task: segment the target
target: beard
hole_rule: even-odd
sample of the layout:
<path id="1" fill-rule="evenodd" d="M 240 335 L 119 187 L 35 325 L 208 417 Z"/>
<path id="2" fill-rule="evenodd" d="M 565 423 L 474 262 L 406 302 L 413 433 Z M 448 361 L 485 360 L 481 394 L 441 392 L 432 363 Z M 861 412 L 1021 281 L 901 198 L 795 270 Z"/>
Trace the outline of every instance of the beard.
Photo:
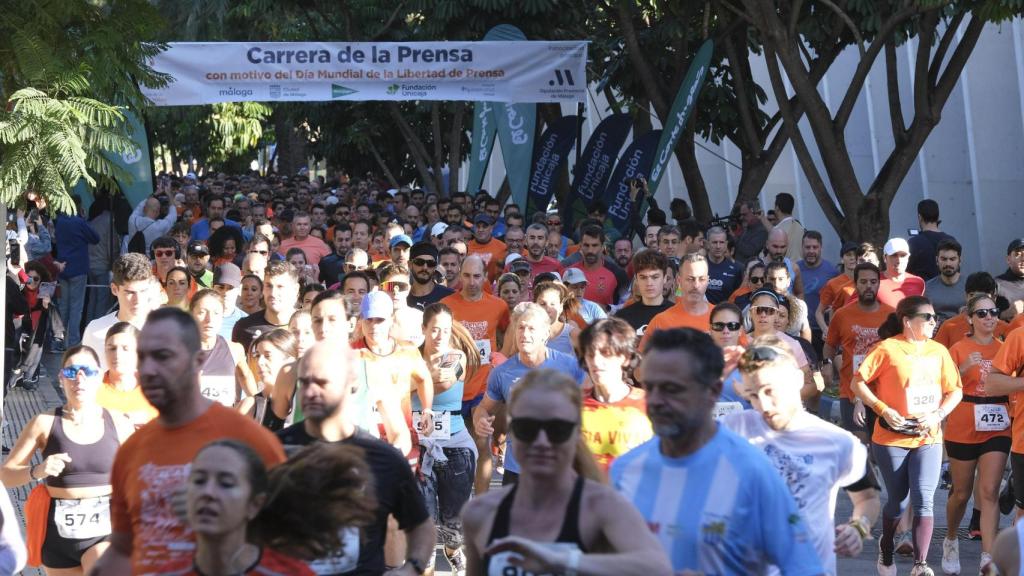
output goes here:
<path id="1" fill-rule="evenodd" d="M 587 265 L 591 266 L 595 265 L 598 261 L 598 254 L 585 254 L 584 257 L 584 261 Z"/>
<path id="2" fill-rule="evenodd" d="M 874 304 L 876 301 L 877 294 L 874 292 L 867 292 L 862 294 L 858 294 L 858 301 L 860 305 L 868 306 Z"/>

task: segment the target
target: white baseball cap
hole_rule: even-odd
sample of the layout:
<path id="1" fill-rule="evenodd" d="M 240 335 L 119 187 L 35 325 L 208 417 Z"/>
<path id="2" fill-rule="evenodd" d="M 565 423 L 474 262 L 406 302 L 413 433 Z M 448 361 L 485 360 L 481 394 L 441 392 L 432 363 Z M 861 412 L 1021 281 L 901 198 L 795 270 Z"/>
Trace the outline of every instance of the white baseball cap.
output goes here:
<path id="1" fill-rule="evenodd" d="M 569 268 L 564 271 L 562 278 L 564 283 L 568 285 L 573 285 L 588 282 L 584 272 L 578 268 Z"/>
<path id="2" fill-rule="evenodd" d="M 910 248 L 908 242 L 904 239 L 899 237 L 895 237 L 890 239 L 885 243 L 883 251 L 886 256 L 902 252 L 908 255 L 910 254 Z"/>
<path id="3" fill-rule="evenodd" d="M 437 237 L 442 236 L 447 229 L 448 225 L 442 222 L 436 222 L 431 229 L 431 235 Z"/>

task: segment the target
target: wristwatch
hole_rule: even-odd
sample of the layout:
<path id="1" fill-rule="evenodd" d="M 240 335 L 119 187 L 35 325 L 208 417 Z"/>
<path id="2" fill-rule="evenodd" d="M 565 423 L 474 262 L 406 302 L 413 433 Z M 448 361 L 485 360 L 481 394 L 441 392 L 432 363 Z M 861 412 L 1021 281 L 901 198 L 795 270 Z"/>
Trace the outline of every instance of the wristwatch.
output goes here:
<path id="1" fill-rule="evenodd" d="M 417 575 L 422 575 L 426 572 L 426 567 L 418 560 L 413 558 L 409 558 L 405 560 L 407 565 L 411 566 Z"/>

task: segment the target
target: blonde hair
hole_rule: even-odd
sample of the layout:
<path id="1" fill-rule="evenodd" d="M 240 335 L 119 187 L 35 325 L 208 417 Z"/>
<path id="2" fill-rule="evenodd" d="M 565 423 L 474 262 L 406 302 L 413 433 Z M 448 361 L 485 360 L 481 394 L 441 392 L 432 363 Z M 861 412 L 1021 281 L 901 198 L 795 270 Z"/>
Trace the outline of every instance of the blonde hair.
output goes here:
<path id="1" fill-rule="evenodd" d="M 582 427 L 582 411 L 583 399 L 582 390 L 575 380 L 563 373 L 550 369 L 535 369 L 530 372 L 512 388 L 509 400 L 507 413 L 511 416 L 512 409 L 525 394 L 535 391 L 555 392 L 563 395 L 574 407 L 579 417 L 579 426 Z M 589 448 L 586 444 L 581 431 L 578 434 L 576 451 L 573 467 L 578 474 L 587 479 L 606 484 L 606 479 Z"/>

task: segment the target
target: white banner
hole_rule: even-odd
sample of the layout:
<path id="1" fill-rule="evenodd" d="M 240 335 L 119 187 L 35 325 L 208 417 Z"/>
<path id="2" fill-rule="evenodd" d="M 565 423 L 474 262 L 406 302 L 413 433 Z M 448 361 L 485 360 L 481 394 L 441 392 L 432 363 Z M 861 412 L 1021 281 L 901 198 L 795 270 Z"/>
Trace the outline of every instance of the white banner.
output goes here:
<path id="1" fill-rule="evenodd" d="M 513 102 L 541 102 L 586 101 L 586 41 L 482 41 L 474 42 L 364 43 L 229 43 L 170 43 L 168 49 L 155 57 L 152 67 L 175 78 L 166 88 L 142 91 L 158 106 L 195 105 L 238 101 L 435 100 Z"/>

